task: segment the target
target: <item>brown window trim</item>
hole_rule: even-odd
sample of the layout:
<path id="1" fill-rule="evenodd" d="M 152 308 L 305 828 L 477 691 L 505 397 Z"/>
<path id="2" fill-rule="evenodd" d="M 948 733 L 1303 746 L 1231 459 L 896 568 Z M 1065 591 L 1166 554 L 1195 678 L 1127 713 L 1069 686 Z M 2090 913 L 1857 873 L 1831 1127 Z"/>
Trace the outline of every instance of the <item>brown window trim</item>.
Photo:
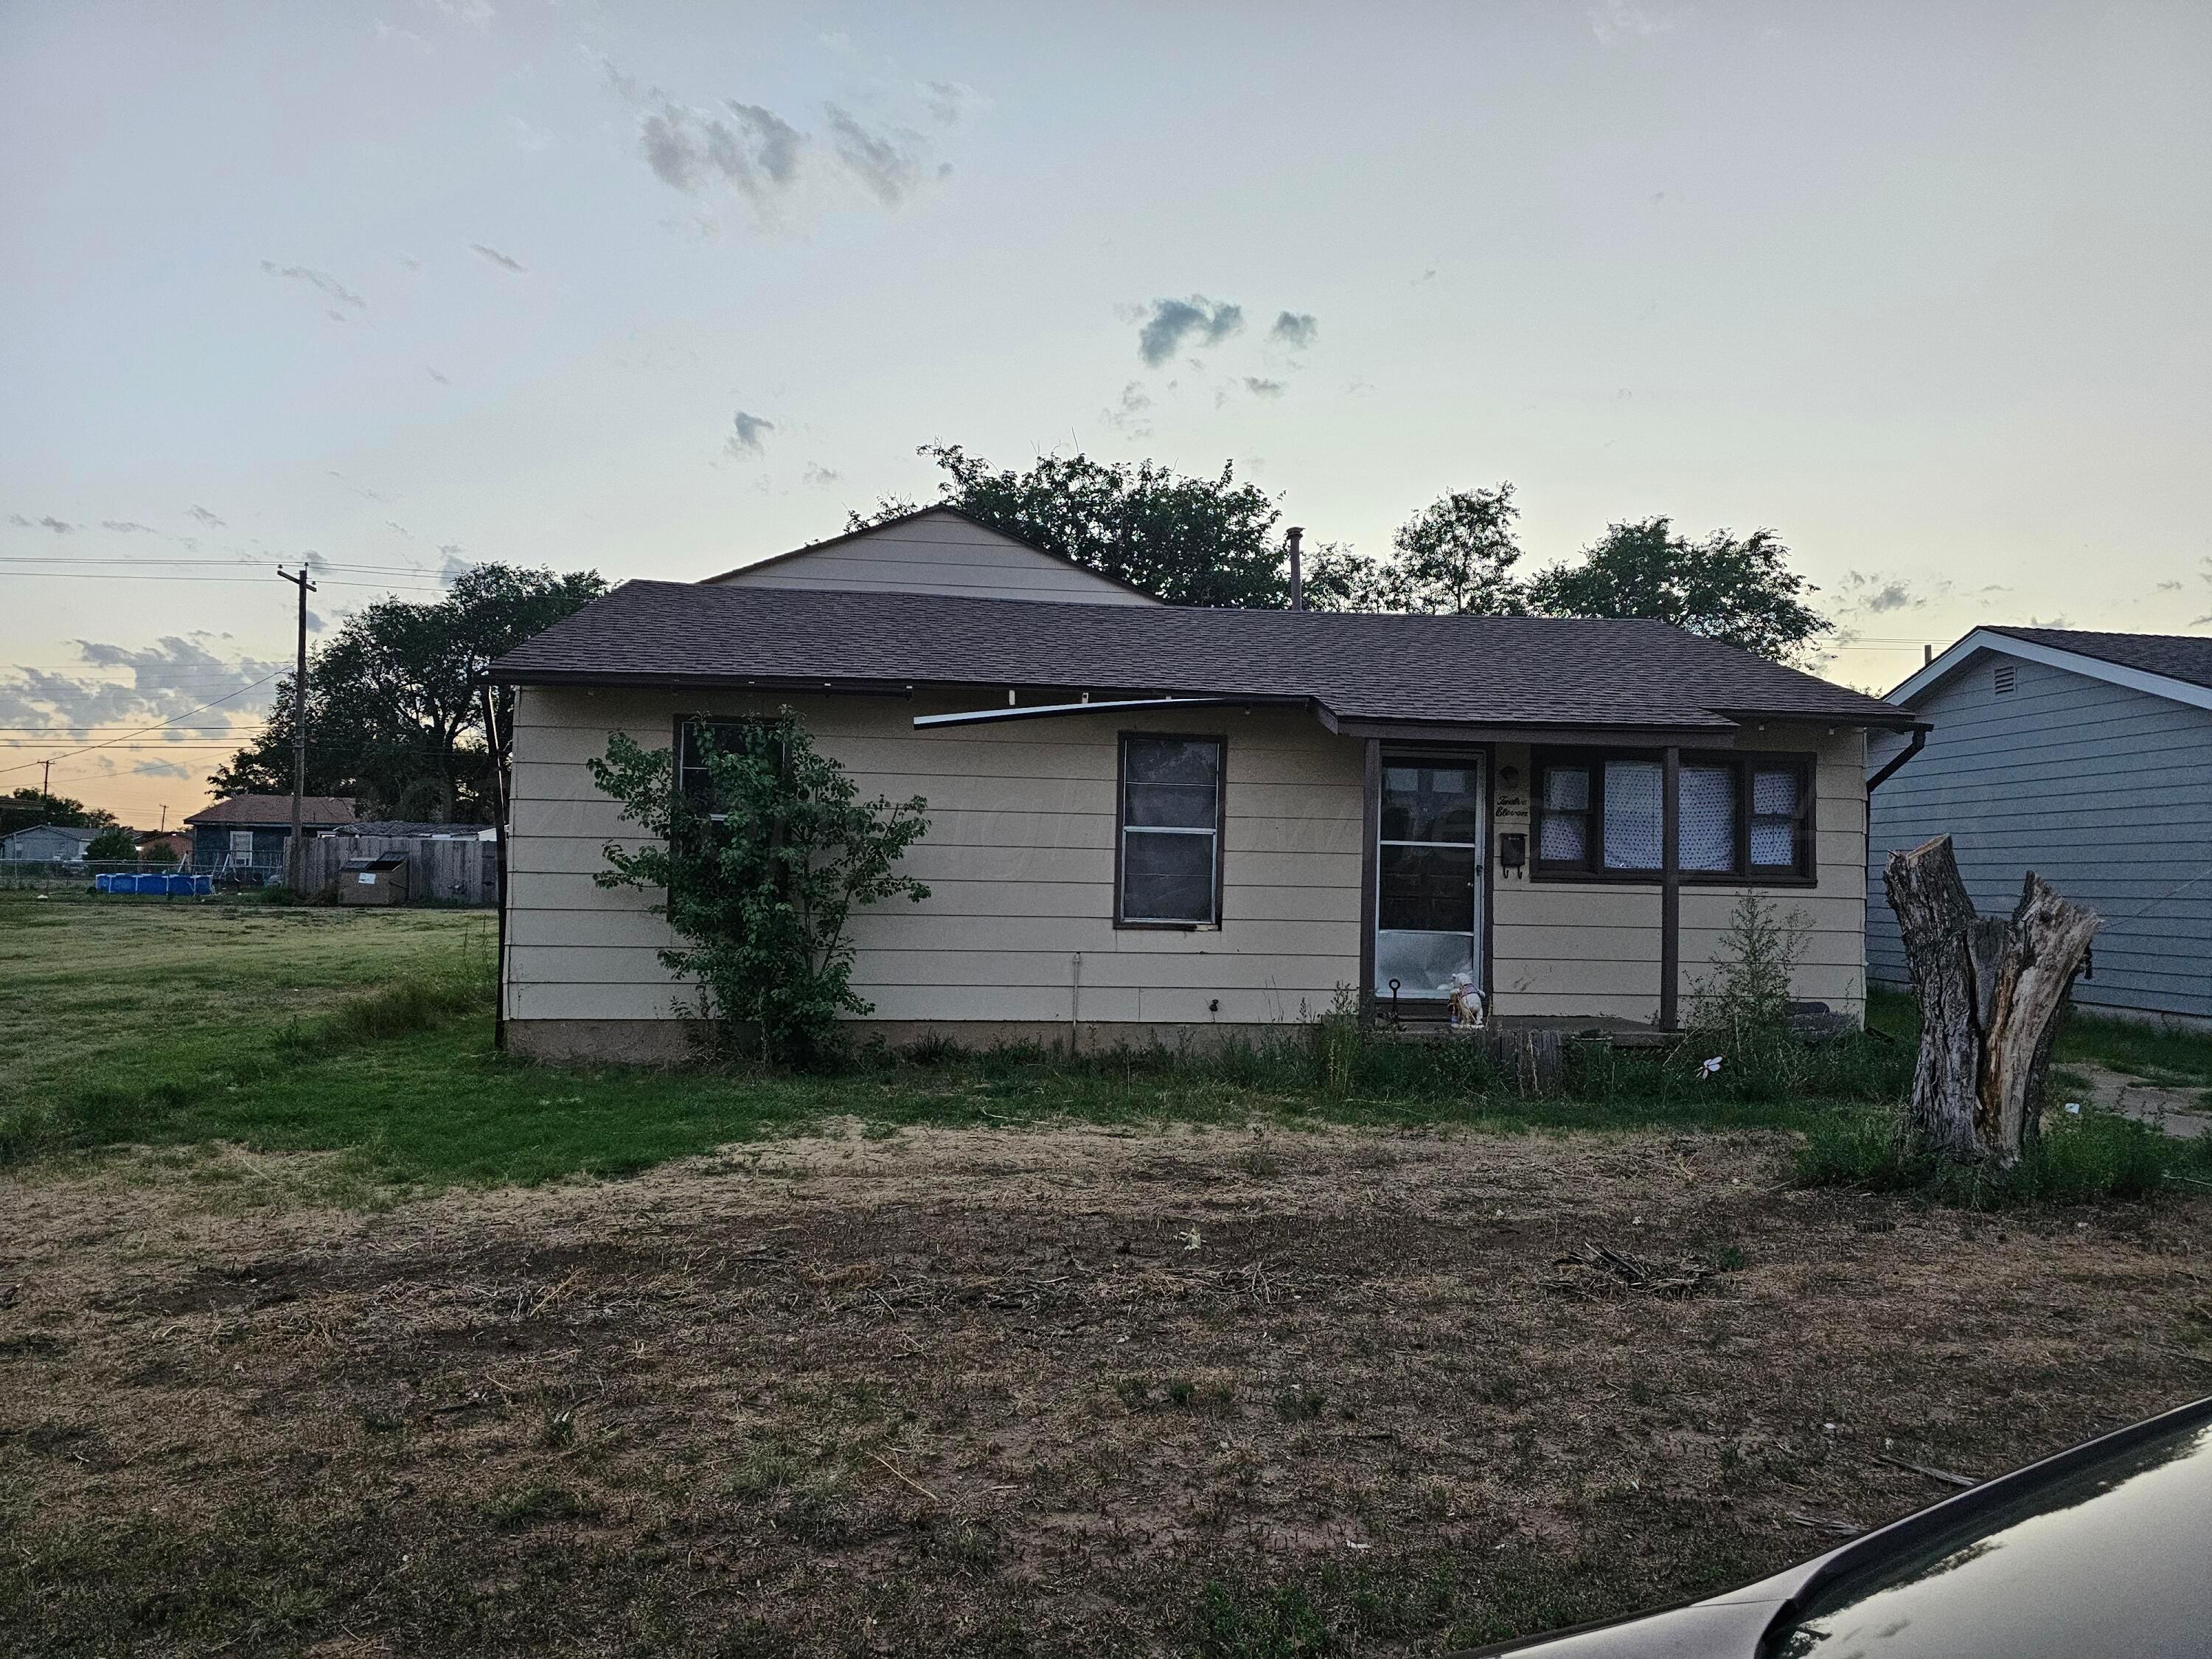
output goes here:
<path id="1" fill-rule="evenodd" d="M 1681 869 L 1678 878 L 1686 885 L 1740 887 L 1810 888 L 1818 885 L 1817 833 L 1817 755 L 1808 750 L 1685 750 L 1680 751 L 1682 767 L 1727 765 L 1736 772 L 1736 869 L 1723 872 Z M 1531 844 L 1529 870 L 1531 881 L 1564 884 L 1657 885 L 1662 877 L 1659 870 L 1612 870 L 1602 866 L 1604 766 L 1610 761 L 1658 762 L 1663 750 L 1641 748 L 1538 749 L 1530 757 Z M 1790 867 L 1749 864 L 1752 819 L 1750 782 L 1753 769 L 1776 769 L 1786 766 L 1799 774 L 1798 861 Z M 1554 766 L 1581 768 L 1590 773 L 1589 807 L 1586 813 L 1585 861 L 1577 865 L 1541 858 L 1546 771 Z"/>
<path id="2" fill-rule="evenodd" d="M 1224 921 L 1226 863 L 1225 809 L 1227 789 L 1227 740 L 1224 733 L 1194 733 L 1129 729 L 1118 733 L 1116 763 L 1116 807 L 1114 840 L 1113 927 L 1118 931 L 1157 931 L 1188 933 L 1218 930 Z M 1127 751 L 1132 739 L 1212 744 L 1218 751 L 1212 906 L 1212 919 L 1204 922 L 1154 920 L 1127 920 L 1123 915 L 1123 854 L 1127 829 Z"/>

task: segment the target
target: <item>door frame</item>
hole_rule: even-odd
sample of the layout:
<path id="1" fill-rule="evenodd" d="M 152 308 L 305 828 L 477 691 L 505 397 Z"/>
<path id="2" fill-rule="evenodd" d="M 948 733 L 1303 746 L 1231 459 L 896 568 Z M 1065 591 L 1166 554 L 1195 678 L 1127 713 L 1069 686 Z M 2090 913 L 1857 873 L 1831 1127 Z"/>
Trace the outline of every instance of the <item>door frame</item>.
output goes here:
<path id="1" fill-rule="evenodd" d="M 1387 744 L 1388 759 L 1410 759 L 1429 763 L 1472 763 L 1479 768 L 1476 907 L 1474 933 L 1477 986 L 1487 1010 L 1493 994 L 1493 889 L 1492 854 L 1497 744 L 1458 744 L 1398 743 Z M 1363 772 L 1361 927 L 1358 1006 L 1370 1024 L 1383 1012 L 1384 999 L 1375 990 L 1376 934 L 1379 909 L 1380 802 L 1387 745 L 1382 738 L 1365 738 Z M 1400 1011 L 1420 1020 L 1447 1018 L 1449 1003 L 1443 999 L 1400 999 Z"/>

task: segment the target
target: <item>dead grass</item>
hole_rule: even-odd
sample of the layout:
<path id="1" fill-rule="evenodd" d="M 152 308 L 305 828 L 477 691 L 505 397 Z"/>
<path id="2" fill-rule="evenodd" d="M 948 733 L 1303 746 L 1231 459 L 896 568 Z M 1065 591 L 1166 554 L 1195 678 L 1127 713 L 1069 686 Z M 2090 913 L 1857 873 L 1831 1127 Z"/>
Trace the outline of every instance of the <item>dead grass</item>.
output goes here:
<path id="1" fill-rule="evenodd" d="M 288 1204 L 223 1211 L 184 1164 L 0 1184 L 0 1651 L 788 1653 L 1421 1652 L 1712 1589 L 1771 1570 L 1944 1493 L 1879 1455 L 1984 1475 L 2212 1387 L 2212 1291 L 2203 1203 L 1980 1217 L 1860 1193 L 1790 1191 L 1785 1137 L 1173 1133 L 841 1132 L 691 1162 L 623 1182 L 459 1193 L 368 1214 Z"/>

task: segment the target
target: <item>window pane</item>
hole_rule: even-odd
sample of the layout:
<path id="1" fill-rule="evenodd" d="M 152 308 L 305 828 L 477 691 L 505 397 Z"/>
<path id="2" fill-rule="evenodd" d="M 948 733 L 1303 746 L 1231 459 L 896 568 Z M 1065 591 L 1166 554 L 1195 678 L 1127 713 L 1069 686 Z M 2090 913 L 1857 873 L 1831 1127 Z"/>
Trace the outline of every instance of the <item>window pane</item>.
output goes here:
<path id="1" fill-rule="evenodd" d="M 1586 767 L 1547 767 L 1544 773 L 1543 805 L 1548 810 L 1579 812 L 1586 811 L 1589 803 L 1589 772 Z"/>
<path id="2" fill-rule="evenodd" d="M 1213 829 L 1217 823 L 1220 744 L 1212 742 L 1132 738 L 1125 747 L 1125 809 L 1127 824 Z"/>
<path id="3" fill-rule="evenodd" d="M 1640 871 L 1656 870 L 1660 864 L 1662 826 L 1661 804 L 1662 769 L 1657 762 L 1618 761 L 1606 763 L 1603 823 L 1603 865 L 1608 869 Z"/>
<path id="4" fill-rule="evenodd" d="M 1440 1000 L 1450 996 L 1455 974 L 1474 974 L 1475 939 L 1472 933 L 1378 932 L 1376 936 L 1374 992 L 1388 1008 L 1390 979 L 1399 979 L 1401 1000 Z"/>
<path id="5" fill-rule="evenodd" d="M 1799 776 L 1794 769 L 1780 770 L 1758 769 L 1753 774 L 1752 807 L 1754 813 L 1763 815 L 1794 815 L 1797 809 Z"/>
<path id="6" fill-rule="evenodd" d="M 1383 769 L 1380 837 L 1386 841 L 1442 842 L 1474 842 L 1480 824 L 1476 771 L 1470 768 L 1390 766 Z"/>
<path id="7" fill-rule="evenodd" d="M 1751 830 L 1751 862 L 1755 866 L 1780 869 L 1794 869 L 1797 865 L 1796 823 L 1794 819 L 1754 818 Z"/>
<path id="8" fill-rule="evenodd" d="M 1679 860 L 1682 870 L 1725 873 L 1736 868 L 1735 842 L 1736 834 L 1735 772 L 1733 768 L 1685 765 L 1679 773 Z"/>
<path id="9" fill-rule="evenodd" d="M 1122 920 L 1210 923 L 1213 920 L 1213 863 L 1215 838 L 1212 835 L 1152 832 L 1133 829 L 1124 835 Z"/>
<path id="10" fill-rule="evenodd" d="M 1548 811 L 1542 816 L 1538 854 L 1540 860 L 1579 865 L 1586 864 L 1588 854 L 1588 819 L 1584 813 L 1560 814 Z"/>
<path id="11" fill-rule="evenodd" d="M 1474 848 L 1386 845 L 1378 849 L 1378 929 L 1464 931 L 1472 930 L 1477 867 Z"/>

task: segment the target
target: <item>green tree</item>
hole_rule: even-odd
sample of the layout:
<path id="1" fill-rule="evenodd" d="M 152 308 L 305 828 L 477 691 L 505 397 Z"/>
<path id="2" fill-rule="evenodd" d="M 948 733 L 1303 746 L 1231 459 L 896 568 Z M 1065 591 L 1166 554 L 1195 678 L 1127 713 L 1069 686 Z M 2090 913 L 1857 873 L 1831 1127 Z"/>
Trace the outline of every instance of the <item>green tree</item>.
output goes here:
<path id="1" fill-rule="evenodd" d="M 495 814 L 495 767 L 503 763 L 512 713 L 512 692 L 496 692 L 501 743 L 489 744 L 483 731 L 479 681 L 490 661 L 605 592 L 605 582 L 594 572 L 568 574 L 489 564 L 467 569 L 438 602 L 428 605 L 383 598 L 348 618 L 311 656 L 308 679 L 308 793 L 356 795 L 367 815 L 428 821 L 489 822 Z M 284 677 L 258 738 L 208 780 L 219 798 L 244 793 L 289 793 L 292 784 L 292 679 Z"/>
<path id="2" fill-rule="evenodd" d="M 660 896 L 653 908 L 686 944 L 659 953 L 664 967 L 699 981 L 726 1045 L 736 1048 L 742 1028 L 750 1027 L 764 1060 L 807 1066 L 836 1059 L 844 1048 L 839 1015 L 872 1012 L 849 986 L 854 950 L 847 925 L 855 908 L 901 896 L 919 902 L 930 890 L 895 869 L 904 851 L 927 831 L 924 799 L 864 801 L 845 769 L 821 753 L 787 708 L 771 719 L 699 726 L 696 738 L 706 785 L 684 790 L 672 750 L 647 750 L 620 733 L 589 767 L 596 785 L 653 840 L 632 850 L 611 843 L 603 849 L 609 867 L 593 877 L 601 888 L 633 887 Z"/>
<path id="3" fill-rule="evenodd" d="M 1542 615 L 1657 619 L 1787 664 L 1802 659 L 1812 641 L 1833 627 L 1798 597 L 1815 590 L 1785 564 L 1788 550 L 1774 531 L 1761 529 L 1741 539 L 1723 528 L 1695 543 L 1674 532 L 1669 518 L 1616 523 L 1584 554 L 1583 564 L 1557 566 L 1533 578 L 1526 590 L 1529 609 Z"/>
<path id="4" fill-rule="evenodd" d="M 98 861 L 136 861 L 138 855 L 136 838 L 129 830 L 118 827 L 111 827 L 104 830 L 88 844 L 85 855 L 88 860 Z"/>
<path id="5" fill-rule="evenodd" d="M 939 502 L 1169 602 L 1184 605 L 1282 608 L 1289 604 L 1287 560 L 1273 529 L 1279 517 L 1279 503 L 1254 484 L 1237 482 L 1231 462 L 1214 477 L 1180 475 L 1148 459 L 1137 463 L 1099 463 L 1083 456 L 1041 458 L 1026 471 L 1000 471 L 956 445 L 927 444 L 919 449 L 948 475 L 939 483 Z M 915 510 L 912 501 L 884 501 L 872 512 L 851 514 L 848 526 L 857 531 Z"/>
<path id="6" fill-rule="evenodd" d="M 106 809 L 90 808 L 74 798 L 47 793 L 33 787 L 18 787 L 0 800 L 0 835 L 45 823 L 62 827 L 102 828 L 115 825 L 115 816 Z"/>
<path id="7" fill-rule="evenodd" d="M 1353 608 L 1438 614 L 1514 615 L 1526 611 L 1524 591 L 1510 573 L 1522 555 L 1512 529 L 1518 514 L 1510 483 L 1501 483 L 1495 489 L 1449 492 L 1410 518 L 1394 536 L 1395 558 L 1370 568 Z"/>

